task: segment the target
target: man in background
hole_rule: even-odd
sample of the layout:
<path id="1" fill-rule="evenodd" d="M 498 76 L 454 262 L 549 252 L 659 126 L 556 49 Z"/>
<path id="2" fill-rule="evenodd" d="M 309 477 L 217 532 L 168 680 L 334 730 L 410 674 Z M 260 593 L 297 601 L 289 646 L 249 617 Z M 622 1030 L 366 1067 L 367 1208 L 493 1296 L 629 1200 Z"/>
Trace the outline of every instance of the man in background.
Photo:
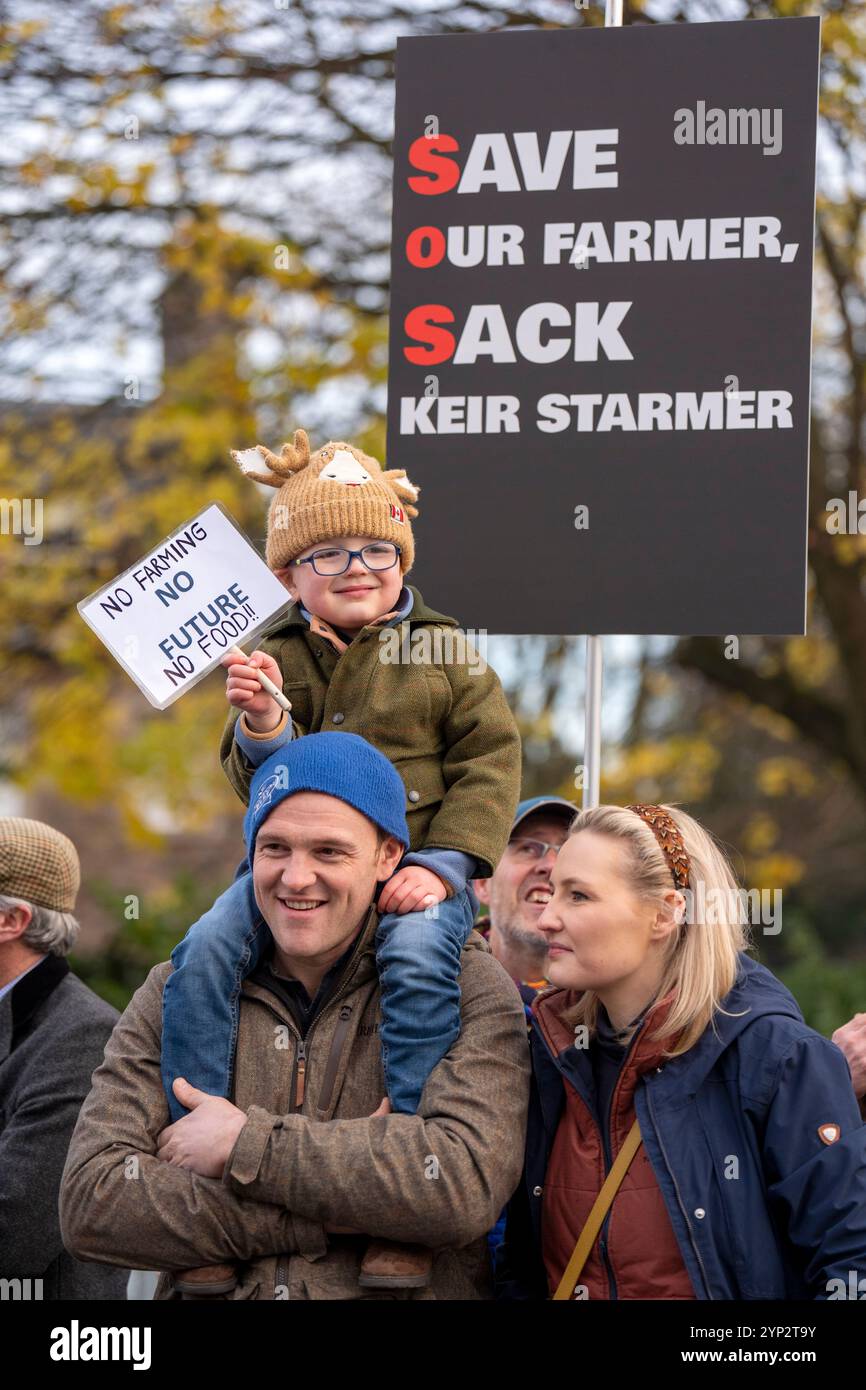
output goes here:
<path id="1" fill-rule="evenodd" d="M 473 886 L 478 899 L 488 907 L 489 917 L 480 919 L 477 928 L 487 940 L 493 954 L 514 981 L 522 1000 L 528 1026 L 532 1004 L 538 991 L 546 987 L 547 942 L 536 924 L 551 895 L 550 875 L 559 849 L 567 837 L 569 825 L 579 809 L 576 805 L 558 796 L 538 796 L 523 801 L 518 805 L 508 844 L 491 878 L 474 880 Z M 505 1215 L 504 1210 L 488 1234 L 488 1245 L 493 1261 L 504 1237 Z"/>
<path id="2" fill-rule="evenodd" d="M 126 1298 L 127 1270 L 77 1261 L 64 1249 L 60 1233 L 58 1194 L 69 1143 L 83 1101 L 119 1014 L 71 973 L 66 957 L 80 931 L 74 911 L 81 876 L 77 851 L 69 838 L 44 823 L 20 818 L 1 818 L 0 823 L 0 1271 L 5 1297 L 53 1300 L 102 1300 Z"/>
<path id="3" fill-rule="evenodd" d="M 494 955 L 514 981 L 522 998 L 527 1015 L 538 990 L 546 986 L 547 942 L 536 924 L 551 895 L 550 876 L 559 849 L 566 839 L 569 825 L 579 809 L 576 805 L 558 796 L 539 796 L 522 801 L 518 806 L 509 841 L 492 877 L 474 880 L 473 886 L 478 899 L 489 907 L 489 918 L 478 923 Z"/>

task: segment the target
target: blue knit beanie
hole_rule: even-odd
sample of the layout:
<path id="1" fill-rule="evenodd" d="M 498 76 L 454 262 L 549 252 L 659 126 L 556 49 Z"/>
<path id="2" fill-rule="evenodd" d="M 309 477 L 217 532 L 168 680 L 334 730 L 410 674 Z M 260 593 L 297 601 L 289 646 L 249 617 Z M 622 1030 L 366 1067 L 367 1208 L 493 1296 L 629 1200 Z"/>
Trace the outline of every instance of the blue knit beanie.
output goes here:
<path id="1" fill-rule="evenodd" d="M 258 832 L 268 815 L 281 801 L 298 792 L 312 791 L 334 796 L 358 810 L 386 833 L 398 839 L 406 848 L 410 844 L 405 812 L 406 794 L 402 779 L 390 761 L 369 742 L 354 733 L 329 731 L 298 737 L 267 759 L 256 772 L 251 783 L 249 808 L 243 821 L 248 854 L 252 857 Z"/>

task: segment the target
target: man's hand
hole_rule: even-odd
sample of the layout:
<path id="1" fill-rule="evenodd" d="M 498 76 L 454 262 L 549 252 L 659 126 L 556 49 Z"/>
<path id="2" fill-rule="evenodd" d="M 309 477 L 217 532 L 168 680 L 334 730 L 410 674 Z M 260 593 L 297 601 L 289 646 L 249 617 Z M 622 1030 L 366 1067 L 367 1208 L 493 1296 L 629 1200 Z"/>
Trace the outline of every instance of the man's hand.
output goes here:
<path id="1" fill-rule="evenodd" d="M 380 913 L 405 913 L 427 907 L 444 900 L 448 896 L 447 889 L 441 878 L 432 871 L 417 865 L 408 865 L 389 878 L 378 900 L 377 906 Z"/>
<path id="2" fill-rule="evenodd" d="M 360 1235 L 365 1233 L 352 1228 L 330 1226 L 326 1224 L 323 1229 L 328 1233 L 348 1235 Z M 370 1117 L 385 1116 L 392 1112 L 392 1108 L 389 1100 L 386 1096 Z"/>
<path id="3" fill-rule="evenodd" d="M 866 1094 L 866 1013 L 857 1013 L 850 1021 L 835 1031 L 831 1039 L 844 1053 L 848 1062 L 852 1077 L 853 1088 L 858 1099 L 862 1099 Z"/>
<path id="4" fill-rule="evenodd" d="M 212 1096 L 193 1087 L 182 1077 L 174 1081 L 172 1089 L 178 1101 L 189 1109 L 190 1113 L 165 1128 L 157 1138 L 158 1157 L 176 1166 L 191 1170 L 203 1177 L 221 1178 L 226 1162 L 247 1119 L 247 1115 L 224 1098 Z"/>
<path id="5" fill-rule="evenodd" d="M 256 733 L 266 733 L 277 727 L 282 717 L 282 711 L 274 700 L 262 687 L 257 678 L 257 671 L 261 670 L 278 688 L 282 689 L 282 676 L 279 666 L 273 658 L 260 650 L 256 650 L 247 657 L 243 663 L 239 661 L 237 652 L 226 654 L 219 663 L 228 668 L 226 695 L 231 704 L 244 712 L 249 729 Z"/>

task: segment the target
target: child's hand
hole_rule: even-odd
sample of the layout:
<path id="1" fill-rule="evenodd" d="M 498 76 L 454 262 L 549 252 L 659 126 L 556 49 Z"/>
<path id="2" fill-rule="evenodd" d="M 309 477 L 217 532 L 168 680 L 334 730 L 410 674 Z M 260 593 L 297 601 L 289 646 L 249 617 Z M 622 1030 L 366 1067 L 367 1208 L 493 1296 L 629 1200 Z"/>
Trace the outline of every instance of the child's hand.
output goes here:
<path id="1" fill-rule="evenodd" d="M 447 896 L 447 889 L 442 880 L 432 871 L 417 865 L 408 865 L 390 878 L 383 889 L 377 904 L 380 913 L 405 913 L 427 907 L 444 900 Z"/>
<path id="2" fill-rule="evenodd" d="M 261 670 L 278 688 L 282 690 L 282 677 L 279 667 L 274 659 L 261 650 L 257 650 L 245 658 L 245 664 L 239 661 L 237 653 L 228 653 L 221 660 L 221 664 L 228 668 L 226 695 L 231 704 L 244 712 L 249 728 L 256 733 L 266 733 L 277 727 L 282 717 L 282 712 L 276 702 L 261 686 L 256 677 L 257 670 Z"/>

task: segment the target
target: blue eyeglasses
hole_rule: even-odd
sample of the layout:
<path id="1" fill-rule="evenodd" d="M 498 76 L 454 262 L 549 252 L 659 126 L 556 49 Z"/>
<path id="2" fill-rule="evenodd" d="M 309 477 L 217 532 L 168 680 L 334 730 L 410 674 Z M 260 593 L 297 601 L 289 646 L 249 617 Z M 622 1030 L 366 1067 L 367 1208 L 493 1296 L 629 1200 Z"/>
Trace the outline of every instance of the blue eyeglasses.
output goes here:
<path id="1" fill-rule="evenodd" d="M 293 565 L 311 564 L 315 573 L 323 577 L 331 577 L 339 575 L 347 571 L 355 557 L 359 557 L 369 571 L 383 571 L 392 568 L 397 562 L 402 551 L 400 546 L 391 542 L 375 542 L 365 545 L 361 550 L 351 550 L 345 547 L 333 547 L 316 551 L 310 556 L 292 561 Z"/>

